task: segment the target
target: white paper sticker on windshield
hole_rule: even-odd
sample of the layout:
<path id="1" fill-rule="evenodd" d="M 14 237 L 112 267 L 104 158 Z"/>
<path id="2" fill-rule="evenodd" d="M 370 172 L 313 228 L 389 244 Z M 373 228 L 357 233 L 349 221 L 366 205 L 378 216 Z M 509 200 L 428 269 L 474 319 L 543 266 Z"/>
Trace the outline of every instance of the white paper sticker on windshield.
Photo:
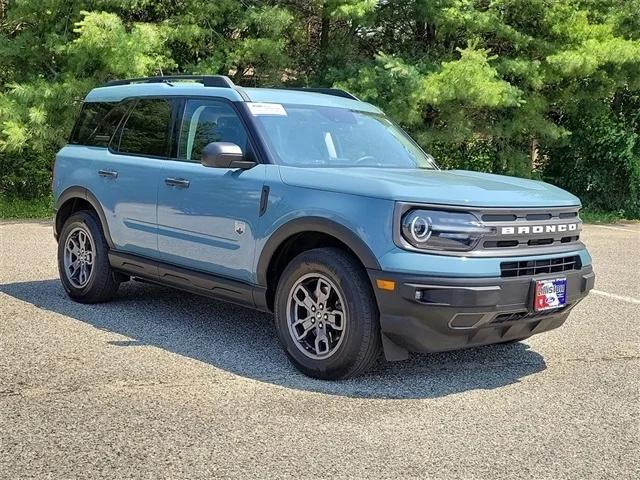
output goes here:
<path id="1" fill-rule="evenodd" d="M 255 116 L 262 115 L 287 116 L 287 113 L 283 106 L 283 105 L 275 103 L 264 103 L 248 102 L 247 104 L 251 113 Z"/>

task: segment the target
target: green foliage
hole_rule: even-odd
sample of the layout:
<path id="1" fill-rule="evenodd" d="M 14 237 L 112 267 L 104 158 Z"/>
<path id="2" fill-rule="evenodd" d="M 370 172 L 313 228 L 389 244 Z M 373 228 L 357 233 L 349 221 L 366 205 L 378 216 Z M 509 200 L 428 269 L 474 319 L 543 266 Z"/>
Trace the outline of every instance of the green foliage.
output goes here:
<path id="1" fill-rule="evenodd" d="M 448 62 L 443 62 L 441 70 L 426 77 L 423 83 L 424 93 L 424 101 L 428 104 L 435 106 L 446 104 L 453 104 L 457 107 L 468 108 L 500 108 L 518 106 L 521 102 L 521 91 L 507 82 L 499 78 L 497 70 L 489 64 L 489 60 L 494 60 L 497 56 L 489 57 L 487 49 L 476 49 L 473 45 L 463 49 L 457 48 L 460 53 L 460 59 Z"/>
<path id="2" fill-rule="evenodd" d="M 378 0 L 331 0 L 327 2 L 328 9 L 334 17 L 339 18 L 341 17 L 346 18 L 355 18 L 353 19 L 361 18 L 373 12 L 378 3 Z"/>
<path id="3" fill-rule="evenodd" d="M 405 126 L 419 125 L 423 122 L 420 100 L 421 83 L 422 79 L 418 70 L 415 66 L 406 64 L 403 60 L 380 52 L 375 58 L 374 61 L 356 71 L 350 71 L 350 78 L 335 82 L 335 86 L 350 91 L 355 92 L 363 98 L 375 104 L 384 106 L 386 113 Z"/>
<path id="4" fill-rule="evenodd" d="M 59 48 L 60 53 L 66 54 L 67 72 L 72 72 L 79 76 L 89 75 L 94 77 L 129 76 L 139 77 L 151 72 L 173 69 L 177 66 L 169 57 L 169 53 L 164 46 L 168 36 L 167 27 L 143 23 L 135 23 L 127 29 L 120 18 L 114 13 L 81 11 L 82 20 L 76 22 L 74 32 L 78 35 L 72 42 Z"/>
<path id="5" fill-rule="evenodd" d="M 0 194 L 38 198 L 49 193 L 51 164 L 56 152 L 65 142 L 84 94 L 92 87 L 112 78 L 169 73 L 227 74 L 239 85 L 287 85 L 340 86 L 379 106 L 404 127 L 447 168 L 462 168 L 546 179 L 571 190 L 595 210 L 614 211 L 627 216 L 640 216 L 639 92 L 640 88 L 640 0 L 385 0 L 215 0 L 14 0 L 0 3 L 0 48 Z"/>
<path id="6" fill-rule="evenodd" d="M 74 117 L 82 95 L 91 86 L 90 82 L 72 79 L 66 81 L 50 82 L 42 78 L 36 78 L 29 82 L 9 84 L 0 96 L 0 194 L 4 193 L 29 198 L 45 195 L 49 192 L 51 181 L 51 164 L 57 150 L 63 146 L 74 122 Z"/>
<path id="7" fill-rule="evenodd" d="M 34 199 L 25 199 L 17 197 L 7 197 L 0 195 L 0 219 L 23 219 L 27 218 L 34 219 L 41 219 L 50 218 L 53 213 L 53 199 L 51 195 L 44 195 Z"/>
<path id="8" fill-rule="evenodd" d="M 185 0 L 183 8 L 175 15 L 168 17 L 166 21 L 172 29 L 169 40 L 174 59 L 177 63 L 176 71 L 192 73 L 223 74 L 231 76 L 237 83 L 252 84 L 267 84 L 280 83 L 284 72 L 295 62 L 288 54 L 288 39 L 293 37 L 292 27 L 293 16 L 290 11 L 282 7 L 269 5 L 265 2 L 222 0 L 214 2 L 203 2 L 199 0 Z"/>
<path id="9" fill-rule="evenodd" d="M 618 212 L 622 216 L 640 219 L 640 94 L 623 91 L 603 104 L 601 110 L 590 115 L 569 117 L 567 126 L 573 133 L 565 142 L 549 149 L 548 154 L 551 158 L 562 158 L 563 162 L 550 162 L 545 171 L 545 178 L 572 191 L 580 192 L 584 202 L 596 211 Z"/>
<path id="10" fill-rule="evenodd" d="M 583 209 L 580 213 L 580 217 L 584 222 L 594 224 L 609 224 L 616 223 L 622 221 L 629 221 L 625 216 L 623 212 L 617 211 L 603 211 L 597 210 Z"/>

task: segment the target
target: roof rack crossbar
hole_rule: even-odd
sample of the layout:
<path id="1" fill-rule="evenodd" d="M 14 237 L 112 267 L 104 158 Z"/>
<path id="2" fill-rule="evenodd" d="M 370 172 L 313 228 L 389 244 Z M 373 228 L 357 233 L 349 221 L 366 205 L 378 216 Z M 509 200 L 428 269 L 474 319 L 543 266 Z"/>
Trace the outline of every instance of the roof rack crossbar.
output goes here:
<path id="1" fill-rule="evenodd" d="M 284 87 L 285 90 L 303 91 L 319 93 L 336 96 L 340 97 L 360 101 L 357 97 L 350 93 L 344 90 L 336 88 L 324 88 L 302 87 Z"/>
<path id="2" fill-rule="evenodd" d="M 157 76 L 134 78 L 110 81 L 102 86 L 109 86 L 126 85 L 136 83 L 158 83 L 187 80 L 201 83 L 205 86 L 210 87 L 235 88 L 234 83 L 227 76 L 221 75 L 171 75 L 167 76 Z"/>

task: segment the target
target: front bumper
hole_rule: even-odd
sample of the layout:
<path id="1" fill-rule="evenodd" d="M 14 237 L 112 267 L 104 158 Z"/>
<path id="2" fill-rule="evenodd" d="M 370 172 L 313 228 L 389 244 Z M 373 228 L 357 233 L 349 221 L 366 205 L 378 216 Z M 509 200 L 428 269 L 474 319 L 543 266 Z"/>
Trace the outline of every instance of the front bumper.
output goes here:
<path id="1" fill-rule="evenodd" d="M 582 268 L 561 273 L 509 278 L 442 278 L 393 273 L 376 270 L 368 270 L 376 296 L 380 312 L 380 320 L 385 354 L 388 360 L 400 360 L 406 358 L 409 352 L 434 352 L 458 349 L 521 339 L 562 326 L 571 310 L 594 287 L 595 275 L 590 265 Z M 533 293 L 535 280 L 564 277 L 567 281 L 566 306 L 560 309 L 542 312 L 533 312 Z M 395 290 L 389 291 L 376 288 L 377 279 L 395 281 Z"/>

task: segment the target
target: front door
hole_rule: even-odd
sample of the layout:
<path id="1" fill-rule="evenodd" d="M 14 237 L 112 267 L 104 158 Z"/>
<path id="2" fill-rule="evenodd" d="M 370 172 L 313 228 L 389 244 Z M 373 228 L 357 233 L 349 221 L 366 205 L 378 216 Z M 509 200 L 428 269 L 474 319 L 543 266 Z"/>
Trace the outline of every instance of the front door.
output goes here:
<path id="1" fill-rule="evenodd" d="M 251 283 L 255 280 L 252 272 L 255 246 L 255 233 L 259 215 L 260 197 L 265 175 L 264 164 L 246 170 L 204 167 L 200 162 L 202 149 L 210 142 L 231 142 L 240 146 L 247 157 L 251 157 L 253 153 L 244 125 L 231 104 L 222 100 L 200 99 L 185 100 L 180 122 L 176 159 L 164 162 L 163 170 L 158 183 L 158 246 L 161 260 L 174 265 L 197 270 Z"/>

